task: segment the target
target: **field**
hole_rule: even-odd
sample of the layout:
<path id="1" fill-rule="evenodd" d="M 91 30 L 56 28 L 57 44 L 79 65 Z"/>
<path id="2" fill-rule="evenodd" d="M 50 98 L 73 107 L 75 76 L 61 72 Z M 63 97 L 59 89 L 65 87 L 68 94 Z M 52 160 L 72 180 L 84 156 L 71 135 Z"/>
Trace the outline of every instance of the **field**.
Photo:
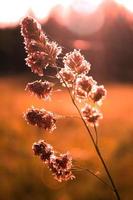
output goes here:
<path id="1" fill-rule="evenodd" d="M 16 76 L 0 78 L 0 134 L 0 200 L 73 200 L 114 200 L 111 191 L 94 177 L 84 170 L 75 173 L 77 179 L 64 183 L 57 183 L 53 178 L 49 171 L 37 157 L 33 156 L 31 148 L 33 142 L 43 139 L 54 146 L 55 149 L 64 153 L 69 150 L 73 157 L 82 168 L 87 168 L 99 174 L 102 178 L 106 180 L 106 176 L 96 155 L 89 137 L 81 121 L 78 117 L 78 113 L 73 106 L 69 97 L 66 91 L 63 92 L 59 91 L 55 92 L 52 97 L 52 101 L 43 102 L 39 100 L 35 97 L 31 96 L 24 91 L 25 86 L 28 80 L 29 81 L 28 77 Z M 133 85 L 107 84 L 106 87 L 108 91 L 107 97 L 103 104 L 102 111 L 104 115 L 104 119 L 100 123 L 100 127 L 98 128 L 99 136 L 99 144 L 102 152 L 120 192 L 122 200 L 133 200 L 133 162 L 131 162 L 133 153 Z M 23 118 L 23 114 L 31 104 L 39 108 L 45 108 L 63 116 L 57 122 L 57 129 L 52 133 L 45 132 L 29 125 L 27 125 Z"/>

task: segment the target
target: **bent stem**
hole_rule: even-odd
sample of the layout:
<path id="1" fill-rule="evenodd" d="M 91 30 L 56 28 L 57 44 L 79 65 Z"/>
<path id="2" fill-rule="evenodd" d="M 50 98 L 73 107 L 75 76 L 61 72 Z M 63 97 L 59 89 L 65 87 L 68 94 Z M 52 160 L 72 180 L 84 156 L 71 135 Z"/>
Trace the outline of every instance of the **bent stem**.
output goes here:
<path id="1" fill-rule="evenodd" d="M 98 134 L 95 122 L 94 124 L 94 127 L 96 139 L 96 142 L 95 142 L 98 147 Z"/>
<path id="2" fill-rule="evenodd" d="M 115 195 L 117 200 L 120 200 L 120 196 L 115 184 L 112 177 L 106 164 L 103 157 L 97 144 L 93 145 L 95 146 L 95 151 L 96 149 L 97 155 L 98 155 L 101 162 L 104 168 L 109 179 L 113 189 L 113 191 Z M 95 131 L 97 135 L 97 129 L 95 125 Z"/>
<path id="3" fill-rule="evenodd" d="M 74 97 L 72 96 L 71 92 L 64 79 L 60 73 L 59 71 L 58 73 L 67 89 L 70 96 L 73 104 L 77 110 L 80 116 L 82 121 L 86 128 L 89 134 L 90 138 L 92 142 L 98 157 L 99 157 L 99 161 L 100 160 L 105 171 L 111 184 L 112 188 L 113 191 L 117 200 L 120 200 L 120 196 L 118 191 L 116 187 L 112 177 L 107 166 L 101 153 L 97 143 L 97 139 L 95 143 L 95 139 L 94 139 L 92 134 L 87 124 L 86 125 L 86 121 L 85 121 L 79 108 L 75 101 Z M 94 130 L 95 128 L 96 136 L 97 134 L 97 130 L 95 126 Z"/>
<path id="4" fill-rule="evenodd" d="M 99 181 L 105 185 L 112 191 L 112 187 L 107 183 L 100 177 L 98 175 L 87 168 L 82 168 L 78 166 L 75 166 L 77 167 L 72 169 L 75 171 L 85 171 L 97 178 Z"/>

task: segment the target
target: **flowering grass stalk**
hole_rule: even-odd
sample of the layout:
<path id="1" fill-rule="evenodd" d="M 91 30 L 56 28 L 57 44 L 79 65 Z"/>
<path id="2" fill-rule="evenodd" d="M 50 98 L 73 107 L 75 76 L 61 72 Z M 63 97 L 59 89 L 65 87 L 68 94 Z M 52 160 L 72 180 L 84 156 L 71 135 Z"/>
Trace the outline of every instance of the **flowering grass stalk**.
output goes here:
<path id="1" fill-rule="evenodd" d="M 110 182 L 110 184 L 107 183 L 94 173 L 87 169 L 85 170 L 87 171 L 109 187 L 114 193 L 117 200 L 120 200 L 120 196 L 107 166 L 100 151 L 98 143 L 98 134 L 97 127 L 99 124 L 99 120 L 103 118 L 102 113 L 98 110 L 107 93 L 103 85 L 98 85 L 96 81 L 89 74 L 91 66 L 89 62 L 86 61 L 84 57 L 79 50 L 74 49 L 74 51 L 68 53 L 62 57 L 62 61 L 64 65 L 63 69 L 57 65 L 57 61 L 62 51 L 62 49 L 56 42 L 50 41 L 47 37 L 43 32 L 39 23 L 34 19 L 30 17 L 27 17 L 22 20 L 21 27 L 21 32 L 24 38 L 24 42 L 27 55 L 26 62 L 31 71 L 41 77 L 45 75 L 46 68 L 50 67 L 56 69 L 56 77 L 64 87 L 66 87 L 71 98 L 73 104 L 77 110 L 82 121 L 86 128 L 96 152 L 107 175 Z M 52 146 L 48 144 L 42 140 L 34 143 L 32 147 L 34 154 L 35 155 L 39 156 L 42 161 L 46 164 L 51 171 L 55 179 L 60 182 L 75 178 L 73 173 L 74 169 L 77 170 L 81 170 L 81 168 L 74 168 L 72 162 L 72 158 L 68 152 L 65 154 L 61 154 L 54 151 Z M 51 132 L 56 128 L 56 122 L 58 118 L 55 114 L 50 111 L 43 109 L 33 108 L 28 109 L 24 116 L 25 120 L 30 124 Z M 54 84 L 47 81 L 38 80 L 27 84 L 26 89 L 28 91 L 39 98 L 44 100 L 49 99 L 52 94 Z M 95 134 L 94 136 L 90 129 L 91 125 L 94 129 Z"/>

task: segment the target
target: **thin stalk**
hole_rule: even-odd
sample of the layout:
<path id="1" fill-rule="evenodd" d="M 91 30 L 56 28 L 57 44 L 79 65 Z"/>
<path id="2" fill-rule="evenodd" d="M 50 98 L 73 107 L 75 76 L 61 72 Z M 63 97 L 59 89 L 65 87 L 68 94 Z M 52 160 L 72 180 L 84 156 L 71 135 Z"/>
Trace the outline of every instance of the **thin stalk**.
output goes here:
<path id="1" fill-rule="evenodd" d="M 82 168 L 78 166 L 75 167 L 77 168 L 73 168 L 73 170 L 78 171 L 86 171 L 92 175 L 96 178 L 102 183 L 105 185 L 112 191 L 112 187 L 107 183 L 100 177 L 90 170 L 86 168 Z"/>
<path id="2" fill-rule="evenodd" d="M 98 134 L 95 122 L 94 124 L 94 128 L 95 132 L 96 139 L 95 137 L 96 141 L 97 142 L 95 142 L 98 147 Z"/>
<path id="3" fill-rule="evenodd" d="M 71 98 L 72 102 L 76 108 L 80 116 L 82 121 L 86 128 L 88 132 L 92 142 L 94 146 L 96 152 L 102 164 L 105 171 L 112 186 L 112 188 L 114 192 L 115 196 L 117 200 L 121 200 L 120 199 L 119 193 L 116 187 L 112 177 L 107 166 L 101 153 L 99 148 L 95 142 L 95 141 L 91 132 L 89 128 L 86 123 L 86 122 L 83 117 L 81 112 L 80 111 L 80 110 L 73 97 L 69 88 L 63 78 L 61 74 L 59 73 L 60 76 L 62 80 L 68 91 Z"/>
<path id="4" fill-rule="evenodd" d="M 101 160 L 102 163 L 107 175 L 108 175 L 108 177 L 111 183 L 112 187 L 117 199 L 120 200 L 120 196 L 118 191 L 116 187 L 112 177 L 106 164 L 102 155 L 98 146 L 96 145 L 95 144 L 95 148 L 100 160 Z M 97 135 L 97 129 L 95 125 L 95 130 Z"/>

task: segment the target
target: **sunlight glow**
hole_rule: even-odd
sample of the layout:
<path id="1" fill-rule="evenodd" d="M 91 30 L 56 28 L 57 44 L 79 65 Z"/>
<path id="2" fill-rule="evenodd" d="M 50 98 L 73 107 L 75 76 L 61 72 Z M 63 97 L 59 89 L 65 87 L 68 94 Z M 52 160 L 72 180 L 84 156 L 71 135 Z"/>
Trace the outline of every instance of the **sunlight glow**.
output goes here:
<path id="1" fill-rule="evenodd" d="M 40 0 L 38 3 L 38 0 L 32 0 L 32 2 L 30 6 L 31 9 L 37 18 L 41 20 L 44 19 L 42 20 L 47 20 L 47 17 L 48 19 L 50 13 L 55 6 L 62 5 L 63 8 L 67 8 L 71 5 L 73 1 L 71 0 L 64 1 L 60 0 L 50 0 L 46 2 L 45 0 Z"/>
<path id="2" fill-rule="evenodd" d="M 77 14 L 86 16 L 87 17 L 90 13 L 90 15 L 96 12 L 102 3 L 106 2 L 106 0 L 38 0 L 0 0 L 0 27 L 3 27 L 16 25 L 19 23 L 20 19 L 27 15 L 35 16 L 37 19 L 46 22 L 49 17 L 49 15 L 55 11 L 54 7 L 58 10 L 53 17 L 58 18 L 58 21 L 64 24 L 69 17 L 69 13 L 73 12 Z M 129 11 L 133 12 L 133 0 L 112 0 L 128 9 Z M 74 15 L 72 16 L 76 18 Z"/>
<path id="3" fill-rule="evenodd" d="M 100 10 L 98 10 L 92 13 L 87 14 L 78 13 L 71 11 L 67 17 L 66 24 L 65 24 L 69 30 L 81 36 L 85 36 L 90 35 L 96 32 L 103 26 L 104 22 L 104 15 L 102 11 Z"/>
<path id="4" fill-rule="evenodd" d="M 10 26 L 16 25 L 19 21 L 22 18 L 26 15 L 32 15 L 41 20 L 46 21 L 48 18 L 50 13 L 54 7 L 60 5 L 65 9 L 69 8 L 74 1 L 75 0 L 68 0 L 64 1 L 60 0 L 51 0 L 47 1 L 43 0 L 18 0 L 3 0 L 5 1 L 0 0 L 1 1 L 2 1 L 0 5 L 0 23 L 1 27 Z"/>
<path id="5" fill-rule="evenodd" d="M 75 4 L 74 2 L 72 6 L 73 8 L 76 12 L 83 13 L 83 12 L 86 13 L 91 13 L 95 11 L 100 5 L 101 4 L 103 3 L 103 0 L 77 0 L 76 2 L 75 0 Z"/>
<path id="6" fill-rule="evenodd" d="M 7 25 L 16 24 L 20 19 L 21 18 L 26 15 L 26 14 L 28 10 L 29 5 L 29 1 L 27 0 L 18 0 L 20 1 L 14 0 L 6 0 L 2 1 L 2 2 L 0 6 L 0 20 L 1 26 L 4 26 L 6 22 Z"/>
<path id="7" fill-rule="evenodd" d="M 62 10 L 60 10 L 61 14 L 65 16 L 66 15 L 62 13 L 64 12 L 65 14 L 70 8 L 77 12 L 82 13 L 90 13 L 96 10 L 99 5 L 104 1 L 102 0 L 56 0 L 48 0 L 50 1 L 42 0 L 17 0 L 5 0 L 1 2 L 0 9 L 0 24 L 4 26 L 9 25 L 11 26 L 17 24 L 21 18 L 22 18 L 29 13 L 31 15 L 35 16 L 40 20 L 46 21 L 54 7 L 61 6 Z"/>
<path id="8" fill-rule="evenodd" d="M 133 0 L 115 0 L 116 2 L 122 5 L 130 11 L 133 12 Z"/>

